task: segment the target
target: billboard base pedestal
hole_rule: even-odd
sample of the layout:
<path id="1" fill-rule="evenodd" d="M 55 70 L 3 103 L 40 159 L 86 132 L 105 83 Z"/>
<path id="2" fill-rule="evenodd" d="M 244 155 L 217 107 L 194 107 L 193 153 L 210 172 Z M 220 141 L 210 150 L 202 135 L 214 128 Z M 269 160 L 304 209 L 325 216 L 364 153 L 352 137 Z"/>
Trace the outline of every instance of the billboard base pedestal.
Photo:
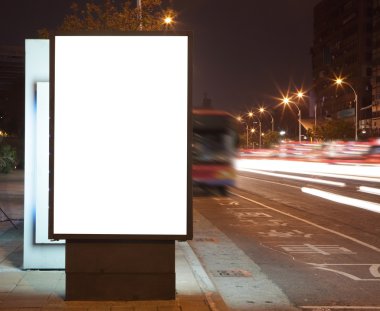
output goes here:
<path id="1" fill-rule="evenodd" d="M 171 240 L 146 241 L 142 240 L 137 241 L 129 240 L 66 240 L 66 300 L 170 300 L 175 299 L 175 241 Z"/>

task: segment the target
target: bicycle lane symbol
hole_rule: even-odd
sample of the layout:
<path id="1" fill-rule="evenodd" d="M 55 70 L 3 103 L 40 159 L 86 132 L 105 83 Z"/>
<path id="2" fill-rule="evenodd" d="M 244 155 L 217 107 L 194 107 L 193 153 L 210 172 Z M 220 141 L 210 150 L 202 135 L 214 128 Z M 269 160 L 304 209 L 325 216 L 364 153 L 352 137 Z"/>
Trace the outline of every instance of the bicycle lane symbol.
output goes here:
<path id="1" fill-rule="evenodd" d="M 380 281 L 380 264 L 324 264 L 308 263 L 315 268 L 320 270 L 329 271 L 346 277 L 355 281 Z M 356 271 L 356 274 L 353 274 L 352 269 L 358 270 L 358 267 L 360 271 Z M 358 272 L 360 275 L 358 276 Z"/>

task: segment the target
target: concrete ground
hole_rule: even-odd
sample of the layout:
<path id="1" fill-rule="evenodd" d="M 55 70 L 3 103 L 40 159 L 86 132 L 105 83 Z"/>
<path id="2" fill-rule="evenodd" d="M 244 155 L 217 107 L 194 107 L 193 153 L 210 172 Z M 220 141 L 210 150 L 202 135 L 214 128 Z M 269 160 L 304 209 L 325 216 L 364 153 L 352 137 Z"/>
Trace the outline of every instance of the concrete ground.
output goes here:
<path id="1" fill-rule="evenodd" d="M 204 270 L 198 259 L 187 242 L 176 242 L 176 299 L 165 301 L 65 301 L 65 272 L 60 270 L 44 271 L 22 270 L 23 250 L 23 171 L 16 171 L 9 174 L 0 174 L 0 310 L 78 310 L 147 311 L 154 310 L 165 311 L 178 310 L 187 311 L 229 310 Z"/>

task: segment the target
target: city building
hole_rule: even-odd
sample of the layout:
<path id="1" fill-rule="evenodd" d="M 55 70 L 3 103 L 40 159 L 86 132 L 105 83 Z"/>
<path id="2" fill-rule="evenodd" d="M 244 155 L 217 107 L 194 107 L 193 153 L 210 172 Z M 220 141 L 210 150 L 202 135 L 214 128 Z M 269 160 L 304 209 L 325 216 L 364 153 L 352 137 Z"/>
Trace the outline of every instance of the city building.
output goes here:
<path id="1" fill-rule="evenodd" d="M 380 0 L 373 0 L 373 39 L 372 44 L 373 48 L 372 59 L 372 114 L 372 131 L 373 136 L 380 137 Z"/>
<path id="2" fill-rule="evenodd" d="M 371 135 L 374 123 L 372 119 L 372 83 L 373 70 L 372 65 L 373 51 L 373 28 L 375 17 L 373 8 L 375 0 L 322 0 L 314 7 L 314 33 L 312 50 L 313 88 L 316 96 L 317 114 L 318 120 L 329 119 L 342 119 L 356 121 L 357 135 L 364 137 Z M 344 83 L 338 87 L 334 80 L 339 77 L 343 78 Z"/>

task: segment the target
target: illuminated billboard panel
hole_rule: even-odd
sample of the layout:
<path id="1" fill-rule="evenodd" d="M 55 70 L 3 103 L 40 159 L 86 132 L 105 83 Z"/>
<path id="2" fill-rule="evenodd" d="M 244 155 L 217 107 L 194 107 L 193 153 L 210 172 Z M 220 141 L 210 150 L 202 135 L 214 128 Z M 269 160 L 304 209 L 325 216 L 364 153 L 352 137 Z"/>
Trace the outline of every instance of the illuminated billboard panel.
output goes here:
<path id="1" fill-rule="evenodd" d="M 109 35 L 94 35 L 56 36 L 53 41 L 51 53 L 51 133 L 50 220 L 49 237 L 54 239 L 91 237 L 174 239 L 185 239 L 191 236 L 191 171 L 189 146 L 191 127 L 189 103 L 190 65 L 190 36 L 178 34 Z"/>

